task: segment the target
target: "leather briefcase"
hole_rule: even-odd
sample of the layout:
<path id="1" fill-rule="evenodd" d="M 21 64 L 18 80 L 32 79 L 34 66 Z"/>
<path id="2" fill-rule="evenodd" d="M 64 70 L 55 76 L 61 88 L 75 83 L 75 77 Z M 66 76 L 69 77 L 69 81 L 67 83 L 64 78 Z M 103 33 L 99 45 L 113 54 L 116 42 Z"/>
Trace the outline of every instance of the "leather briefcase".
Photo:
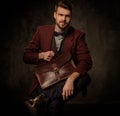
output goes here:
<path id="1" fill-rule="evenodd" d="M 74 71 L 75 65 L 71 57 L 71 54 L 69 53 L 64 53 L 66 54 L 62 54 L 50 61 L 45 64 L 37 65 L 35 68 L 35 73 L 39 83 L 40 83 L 41 88 L 44 89 L 45 89 L 63 80 L 67 79 L 68 76 Z"/>

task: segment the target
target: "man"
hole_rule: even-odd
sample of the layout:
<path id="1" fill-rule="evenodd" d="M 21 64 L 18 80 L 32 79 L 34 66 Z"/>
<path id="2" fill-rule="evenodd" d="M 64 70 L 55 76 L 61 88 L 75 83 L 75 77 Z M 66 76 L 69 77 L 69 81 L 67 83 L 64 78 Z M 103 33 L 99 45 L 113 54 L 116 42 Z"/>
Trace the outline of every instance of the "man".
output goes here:
<path id="1" fill-rule="evenodd" d="M 65 81 L 55 85 L 49 89 L 45 90 L 42 90 L 36 78 L 35 78 L 31 88 L 30 89 L 30 94 L 34 93 L 32 92 L 37 92 L 37 94 L 40 94 L 41 92 L 45 93 L 48 97 L 47 113 L 50 115 L 57 115 L 57 116 L 61 114 L 64 103 L 77 93 L 81 91 L 87 86 L 90 81 L 90 78 L 87 73 L 91 68 L 92 66 L 92 60 L 87 45 L 85 41 L 85 33 L 70 26 L 70 24 L 72 17 L 72 5 L 70 1 L 68 0 L 60 0 L 55 6 L 54 17 L 55 21 L 55 25 L 51 25 L 39 26 L 32 39 L 25 48 L 24 52 L 23 59 L 25 63 L 34 64 L 39 64 L 46 61 L 49 62 L 54 58 L 59 56 L 60 54 L 70 52 L 74 61 L 76 65 L 76 67 L 74 71 Z"/>

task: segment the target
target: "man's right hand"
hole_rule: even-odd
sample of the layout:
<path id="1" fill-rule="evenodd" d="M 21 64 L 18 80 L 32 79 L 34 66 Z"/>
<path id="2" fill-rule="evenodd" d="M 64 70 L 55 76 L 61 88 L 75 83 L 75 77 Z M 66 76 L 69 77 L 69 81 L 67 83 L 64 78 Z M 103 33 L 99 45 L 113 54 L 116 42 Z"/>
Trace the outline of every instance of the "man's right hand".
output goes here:
<path id="1" fill-rule="evenodd" d="M 39 59 L 42 59 L 46 61 L 50 61 L 53 57 L 55 54 L 53 51 L 49 51 L 45 52 L 40 52 L 39 55 Z"/>

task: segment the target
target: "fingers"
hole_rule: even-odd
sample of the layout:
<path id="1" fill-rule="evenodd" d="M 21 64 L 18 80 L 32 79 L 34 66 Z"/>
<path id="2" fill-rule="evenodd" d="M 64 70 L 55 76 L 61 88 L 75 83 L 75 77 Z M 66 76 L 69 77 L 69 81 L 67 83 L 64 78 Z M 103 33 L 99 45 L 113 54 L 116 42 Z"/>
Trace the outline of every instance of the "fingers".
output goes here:
<path id="1" fill-rule="evenodd" d="M 46 51 L 48 52 L 44 52 L 44 57 L 42 58 L 46 61 L 49 61 L 53 58 L 54 54 L 54 52 L 52 51 Z"/>
<path id="2" fill-rule="evenodd" d="M 46 56 L 44 59 L 44 60 L 49 61 L 53 58 L 50 56 Z"/>
<path id="3" fill-rule="evenodd" d="M 49 61 L 53 58 L 54 54 L 54 52 L 52 51 L 48 51 L 48 54 L 46 56 L 46 60 Z"/>
<path id="4" fill-rule="evenodd" d="M 69 90 L 68 92 L 68 96 L 74 95 L 73 94 L 73 90 Z"/>
<path id="5" fill-rule="evenodd" d="M 53 56 L 56 54 L 52 51 L 50 51 L 50 56 L 54 57 Z"/>
<path id="6" fill-rule="evenodd" d="M 63 91 L 62 94 L 63 100 L 67 100 L 72 94 L 73 96 L 73 90 L 65 90 L 67 91 Z"/>

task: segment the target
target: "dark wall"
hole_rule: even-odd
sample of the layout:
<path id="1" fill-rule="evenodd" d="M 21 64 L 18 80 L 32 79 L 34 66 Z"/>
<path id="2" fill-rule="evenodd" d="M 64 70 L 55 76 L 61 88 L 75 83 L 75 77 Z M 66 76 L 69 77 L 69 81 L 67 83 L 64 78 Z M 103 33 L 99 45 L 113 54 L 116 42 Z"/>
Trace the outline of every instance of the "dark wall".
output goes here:
<path id="1" fill-rule="evenodd" d="M 91 84 L 88 89 L 88 93 L 86 99 L 92 103 L 101 103 L 108 102 L 106 103 L 120 102 L 120 90 L 119 81 L 120 83 L 119 75 L 120 61 L 119 46 L 120 17 L 120 13 L 119 15 L 120 10 L 118 2 L 114 0 L 99 1 L 97 0 L 72 0 L 74 4 L 73 18 L 72 25 L 78 29 L 83 29 L 86 33 L 86 40 L 89 48 L 91 52 L 91 55 L 93 59 L 93 67 L 89 72 L 91 76 L 92 80 Z M 2 97 L 7 99 L 9 103 L 14 103 L 18 102 L 22 100 L 26 97 L 26 91 L 31 83 L 33 76 L 33 70 L 32 65 L 28 65 L 24 63 L 22 59 L 24 47 L 31 38 L 35 30 L 38 25 L 50 24 L 54 23 L 53 15 L 54 7 L 55 0 L 49 1 L 51 0 L 40 0 L 39 2 L 21 1 L 14 2 L 10 2 L 6 4 L 4 1 L 0 6 L 5 6 L 1 10 L 1 35 L 0 41 L 1 47 L 1 63 L 0 61 L 1 67 L 1 73 L 0 84 L 2 93 Z"/>

